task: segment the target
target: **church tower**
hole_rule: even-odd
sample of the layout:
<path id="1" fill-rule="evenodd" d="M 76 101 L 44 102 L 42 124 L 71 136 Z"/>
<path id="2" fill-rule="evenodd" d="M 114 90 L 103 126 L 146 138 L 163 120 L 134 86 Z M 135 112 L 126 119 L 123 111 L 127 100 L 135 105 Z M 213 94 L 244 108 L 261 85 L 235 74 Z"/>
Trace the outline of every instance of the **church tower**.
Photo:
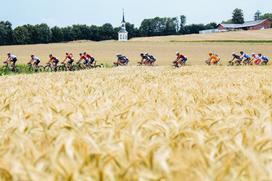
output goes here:
<path id="1" fill-rule="evenodd" d="M 121 24 L 120 31 L 118 33 L 118 40 L 121 41 L 127 41 L 128 39 L 128 32 L 126 30 L 126 25 L 125 18 L 124 9 L 123 11 L 123 18 Z"/>

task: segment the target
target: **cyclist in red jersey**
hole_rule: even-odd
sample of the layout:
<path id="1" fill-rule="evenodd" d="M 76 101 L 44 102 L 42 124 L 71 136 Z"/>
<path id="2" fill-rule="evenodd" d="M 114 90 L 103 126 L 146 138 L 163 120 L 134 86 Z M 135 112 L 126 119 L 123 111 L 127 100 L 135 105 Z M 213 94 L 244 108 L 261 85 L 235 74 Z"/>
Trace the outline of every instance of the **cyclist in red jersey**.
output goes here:
<path id="1" fill-rule="evenodd" d="M 49 60 L 47 64 L 49 64 L 53 63 L 54 67 L 55 65 L 56 67 L 59 62 L 59 60 L 51 54 L 49 56 Z"/>
<path id="2" fill-rule="evenodd" d="M 88 60 L 91 65 L 95 65 L 96 63 L 95 59 L 92 55 L 88 54 L 85 52 L 83 54 Z"/>
<path id="3" fill-rule="evenodd" d="M 64 63 L 67 64 L 65 63 L 69 64 L 70 65 L 74 62 L 73 55 L 72 53 L 66 53 L 66 56 L 63 62 L 61 63 Z M 68 62 L 66 62 L 66 61 L 67 61 Z"/>
<path id="4" fill-rule="evenodd" d="M 79 62 L 80 64 L 82 60 L 83 62 L 83 64 L 87 65 L 89 61 L 89 60 L 84 54 L 80 53 L 79 55 L 80 57 Z"/>
<path id="5" fill-rule="evenodd" d="M 180 64 L 180 65 L 184 65 L 188 59 L 187 58 L 187 57 L 182 54 L 178 52 L 176 52 L 176 57 L 177 57 L 175 61 L 173 63 L 177 65 Z"/>

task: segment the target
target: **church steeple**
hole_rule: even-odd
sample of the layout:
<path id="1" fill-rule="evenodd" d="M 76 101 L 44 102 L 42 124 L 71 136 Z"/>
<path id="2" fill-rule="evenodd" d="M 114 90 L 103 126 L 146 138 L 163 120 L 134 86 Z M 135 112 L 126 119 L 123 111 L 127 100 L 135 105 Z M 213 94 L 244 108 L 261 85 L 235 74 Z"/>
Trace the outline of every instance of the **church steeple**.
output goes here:
<path id="1" fill-rule="evenodd" d="M 122 23 L 125 23 L 125 13 L 123 8 L 123 16 Z"/>
<path id="2" fill-rule="evenodd" d="M 120 31 L 118 33 L 118 38 L 119 36 L 118 40 L 121 41 L 127 41 L 128 39 L 128 32 L 126 30 L 125 14 L 124 9 L 123 8 L 123 15 L 121 24 Z"/>

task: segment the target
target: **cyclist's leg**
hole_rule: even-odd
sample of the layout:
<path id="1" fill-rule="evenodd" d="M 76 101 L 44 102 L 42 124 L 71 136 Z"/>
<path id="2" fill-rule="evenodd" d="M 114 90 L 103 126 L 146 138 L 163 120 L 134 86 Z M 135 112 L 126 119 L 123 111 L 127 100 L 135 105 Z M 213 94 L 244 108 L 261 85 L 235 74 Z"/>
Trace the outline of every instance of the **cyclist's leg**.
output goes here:
<path id="1" fill-rule="evenodd" d="M 40 62 L 40 60 L 37 60 L 36 63 L 37 66 L 39 66 Z"/>
<path id="2" fill-rule="evenodd" d="M 16 63 L 17 59 L 15 57 L 15 59 L 11 61 L 11 64 L 12 70 L 15 70 L 16 66 Z"/>
<path id="3" fill-rule="evenodd" d="M 91 64 L 95 66 L 95 60 L 92 56 L 89 61 L 90 61 Z"/>
<path id="4" fill-rule="evenodd" d="M 15 67 L 16 66 L 17 58 L 14 58 L 12 62 L 12 66 Z"/>
<path id="5" fill-rule="evenodd" d="M 215 59 L 211 59 L 210 63 L 213 65 L 215 64 L 216 60 Z"/>

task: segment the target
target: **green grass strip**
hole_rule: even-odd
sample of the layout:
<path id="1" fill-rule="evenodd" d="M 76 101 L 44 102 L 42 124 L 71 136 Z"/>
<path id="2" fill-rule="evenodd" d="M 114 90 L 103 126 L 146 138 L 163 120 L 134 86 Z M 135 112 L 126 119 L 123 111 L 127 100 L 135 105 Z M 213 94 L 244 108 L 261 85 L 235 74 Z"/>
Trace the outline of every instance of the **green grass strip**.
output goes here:
<path id="1" fill-rule="evenodd" d="M 195 40 L 189 41 L 172 40 L 169 42 L 177 42 L 192 43 L 243 43 L 258 44 L 272 44 L 272 40 L 199 40 L 193 41 Z"/>

